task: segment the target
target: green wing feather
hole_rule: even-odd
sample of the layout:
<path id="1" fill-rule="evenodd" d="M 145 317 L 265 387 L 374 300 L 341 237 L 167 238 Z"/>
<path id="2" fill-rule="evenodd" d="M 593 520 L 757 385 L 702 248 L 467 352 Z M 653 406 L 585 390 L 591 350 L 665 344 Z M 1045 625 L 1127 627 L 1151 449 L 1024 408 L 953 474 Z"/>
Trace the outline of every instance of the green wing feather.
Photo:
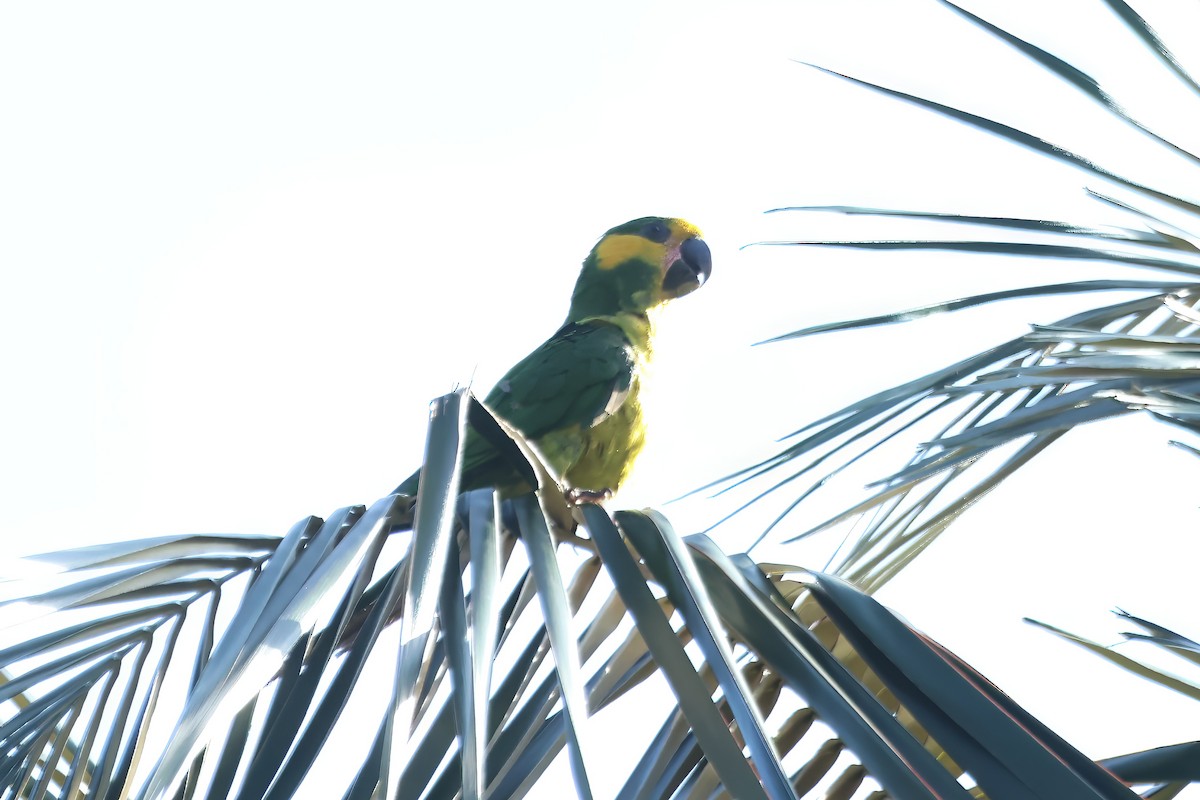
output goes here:
<path id="1" fill-rule="evenodd" d="M 614 415 L 627 400 L 634 382 L 636 359 L 632 346 L 618 327 L 600 320 L 567 324 L 505 374 L 483 402 L 500 417 L 536 443 L 559 475 L 565 473 L 585 454 L 589 431 Z M 529 489 L 494 448 L 474 431 L 469 431 L 464 447 L 462 490 L 494 485 L 513 493 Z M 419 471 L 397 488 L 396 493 L 415 494 L 419 479 Z"/>

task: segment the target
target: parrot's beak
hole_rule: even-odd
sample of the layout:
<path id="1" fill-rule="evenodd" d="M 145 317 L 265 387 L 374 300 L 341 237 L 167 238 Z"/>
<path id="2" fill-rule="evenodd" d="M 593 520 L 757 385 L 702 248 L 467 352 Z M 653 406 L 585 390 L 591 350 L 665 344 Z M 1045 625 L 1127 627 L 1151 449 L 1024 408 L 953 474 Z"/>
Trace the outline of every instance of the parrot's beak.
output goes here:
<path id="1" fill-rule="evenodd" d="M 664 294 L 669 298 L 681 297 L 701 287 L 711 274 L 712 266 L 711 252 L 707 244 L 701 239 L 693 237 L 686 240 L 679 246 L 679 257 L 668 268 L 663 278 L 662 287 Z"/>

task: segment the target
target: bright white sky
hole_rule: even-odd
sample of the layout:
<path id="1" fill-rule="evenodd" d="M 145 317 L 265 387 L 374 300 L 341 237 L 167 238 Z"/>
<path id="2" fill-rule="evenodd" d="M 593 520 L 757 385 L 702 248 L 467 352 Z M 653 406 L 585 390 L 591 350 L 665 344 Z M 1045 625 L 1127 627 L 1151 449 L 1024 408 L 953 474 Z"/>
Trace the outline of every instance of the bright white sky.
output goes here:
<path id="1" fill-rule="evenodd" d="M 791 59 L 820 63 L 1003 118 L 1175 192 L 1198 181 L 936 2 L 618 2 L 583 9 L 560 3 L 162 5 L 150 3 L 5 6 L 0 15 L 0 105 L 6 110 L 0 161 L 0 367 L 9 387 L 0 401 L 0 530 L 15 553 L 172 532 L 284 532 L 296 519 L 383 496 L 419 462 L 428 400 L 472 379 L 481 391 L 560 323 L 579 262 L 604 229 L 637 215 L 680 215 L 702 226 L 715 255 L 712 283 L 674 307 L 662 324 L 652 445 L 619 505 L 656 505 L 772 450 L 772 439 L 857 398 L 1084 306 L 1087 301 L 1014 306 L 883 331 L 751 349 L 752 342 L 805 325 L 1025 283 L 1093 277 L 1093 266 L 740 246 L 756 240 L 838 234 L 837 221 L 760 213 L 778 205 L 848 203 L 1107 222 L 1112 214 L 1082 196 L 1082 174 L 817 73 Z M 1170 565 L 1197 563 L 1196 460 L 1164 445 L 1172 430 L 1133 419 L 1109 429 L 1080 432 L 978 508 L 883 594 L 884 601 L 969 661 L 1086 753 L 1098 757 L 1196 737 L 1196 708 L 1025 626 L 1023 614 L 1114 642 L 1113 606 L 1198 635 L 1191 572 Z M 1078 64 L 1165 132 L 1195 146 L 1195 98 L 1180 95 L 1097 0 L 976 4 L 970 7 Z M 1176 47 L 1196 46 L 1171 32 L 1197 29 L 1160 1 L 1144 11 Z M 685 534 L 714 519 L 712 507 L 693 502 L 664 508 Z M 820 568 L 831 542 L 768 555 Z M 754 533 L 721 528 L 719 542 L 737 551 Z"/>

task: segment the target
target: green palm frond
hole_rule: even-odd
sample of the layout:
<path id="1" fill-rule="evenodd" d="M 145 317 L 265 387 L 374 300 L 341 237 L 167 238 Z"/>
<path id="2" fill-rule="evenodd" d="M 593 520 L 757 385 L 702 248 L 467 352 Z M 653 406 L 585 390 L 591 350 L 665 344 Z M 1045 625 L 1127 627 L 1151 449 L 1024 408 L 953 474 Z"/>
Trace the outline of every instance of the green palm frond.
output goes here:
<path id="1" fill-rule="evenodd" d="M 1131 798 L 1133 793 L 1050 732 L 941 647 L 919 635 L 860 591 L 832 576 L 725 555 L 705 536 L 680 537 L 658 513 L 566 508 L 557 487 L 503 502 L 488 489 L 455 497 L 461 436 L 466 424 L 500 425 L 466 394 L 454 394 L 436 403 L 419 501 L 399 495 L 297 524 L 285 537 L 185 536 L 86 548 L 31 558 L 28 571 L 6 582 L 5 609 L 35 622 L 42 635 L 22 640 L 17 627 L 3 652 L 0 786 L 11 797 L 291 797 L 314 779 L 349 798 L 522 798 L 565 749 L 578 796 L 595 796 L 598 774 L 621 767 L 619 797 L 874 797 L 927 798 L 1010 797 L 1013 785 L 1047 786 L 1060 797 Z M 600 752 L 588 717 L 604 710 L 623 715 L 631 729 L 658 728 L 640 759 L 616 765 Z M 678 704 L 648 710 L 630 691 L 650 679 L 668 686 Z M 533 475 L 544 470 L 523 441 L 512 440 Z M 366 712 L 354 700 L 374 698 Z"/>
<path id="2" fill-rule="evenodd" d="M 1165 792 L 1178 791 L 1190 783 L 1200 782 L 1200 742 L 1186 742 L 1104 759 L 1098 763 L 1130 783 L 1152 784 L 1161 787 L 1162 796 L 1175 796 Z M 1068 642 L 1079 646 L 1124 670 L 1193 700 L 1200 700 L 1200 682 L 1195 678 L 1182 677 L 1146 660 L 1132 657 L 1111 647 L 1036 620 L 1026 619 L 1032 624 Z M 1138 626 L 1143 631 L 1121 633 L 1126 642 L 1153 646 L 1163 653 L 1182 659 L 1191 670 L 1200 665 L 1200 643 L 1157 624 L 1122 611 L 1116 611 L 1117 616 Z"/>
<path id="3" fill-rule="evenodd" d="M 775 342 L 818 334 L 897 323 L 1002 301 L 1065 295 L 1092 296 L 1106 291 L 1123 293 L 1119 301 L 1078 312 L 916 379 L 865 398 L 798 430 L 780 452 L 709 486 L 748 496 L 739 509 L 773 494 L 790 492 L 772 528 L 835 476 L 878 454 L 885 444 L 916 440 L 917 454 L 899 468 L 879 468 L 864 500 L 786 540 L 861 520 L 856 540 L 841 555 L 836 571 L 872 591 L 887 581 L 958 517 L 1012 473 L 1066 433 L 1084 424 L 1142 412 L 1192 432 L 1200 419 L 1200 310 L 1200 204 L 1115 173 L 1074 151 L 988 117 L 829 70 L 823 70 L 859 86 L 897 98 L 990 133 L 1077 168 L 1110 188 L 1090 196 L 1131 219 L 1126 226 L 1101 226 L 1040 219 L 842 206 L 797 206 L 776 212 L 840 214 L 940 226 L 948 235 L 928 237 L 801 240 L 759 243 L 890 251 L 919 250 L 1082 261 L 1151 271 L 1151 278 L 1107 278 L 1015 288 L 947 300 L 883 315 L 807 327 L 770 339 Z M 1010 45 L 1138 131 L 1156 145 L 1166 144 L 1187 168 L 1200 163 L 1195 154 L 1161 136 L 1133 117 L 1094 79 L 1046 51 L 951 3 L 945 3 L 973 24 Z M 1109 3 L 1140 39 L 1193 88 L 1195 82 L 1148 25 L 1122 3 Z"/>
<path id="4" fill-rule="evenodd" d="M 1025 620 L 1069 642 L 1076 644 L 1122 668 L 1194 700 L 1200 700 L 1200 680 L 1180 677 L 1161 668 L 1133 658 L 1114 649 L 1039 621 L 1028 619 Z M 1183 659 L 1193 667 L 1200 665 L 1200 644 L 1154 623 L 1134 616 L 1122 611 L 1117 611 L 1118 616 L 1141 627 L 1145 632 L 1129 632 L 1122 634 L 1127 641 L 1154 645 L 1162 651 Z"/>

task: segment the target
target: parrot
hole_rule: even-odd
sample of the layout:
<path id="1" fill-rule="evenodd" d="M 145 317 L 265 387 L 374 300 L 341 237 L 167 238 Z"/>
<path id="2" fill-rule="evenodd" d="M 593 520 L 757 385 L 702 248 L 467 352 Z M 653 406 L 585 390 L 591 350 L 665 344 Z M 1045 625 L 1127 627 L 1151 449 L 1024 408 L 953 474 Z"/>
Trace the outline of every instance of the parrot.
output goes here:
<path id="1" fill-rule="evenodd" d="M 607 230 L 587 255 L 573 290 L 566 320 L 551 337 L 508 370 L 486 397 L 482 404 L 532 442 L 575 502 L 600 502 L 619 490 L 644 445 L 646 434 L 640 391 L 653 351 L 656 319 L 663 306 L 700 288 L 711 277 L 712 254 L 695 225 L 678 218 L 641 217 Z M 463 447 L 460 491 L 494 486 L 504 498 L 534 490 L 484 437 L 469 428 Z M 419 469 L 392 493 L 415 496 L 420 481 Z"/>

